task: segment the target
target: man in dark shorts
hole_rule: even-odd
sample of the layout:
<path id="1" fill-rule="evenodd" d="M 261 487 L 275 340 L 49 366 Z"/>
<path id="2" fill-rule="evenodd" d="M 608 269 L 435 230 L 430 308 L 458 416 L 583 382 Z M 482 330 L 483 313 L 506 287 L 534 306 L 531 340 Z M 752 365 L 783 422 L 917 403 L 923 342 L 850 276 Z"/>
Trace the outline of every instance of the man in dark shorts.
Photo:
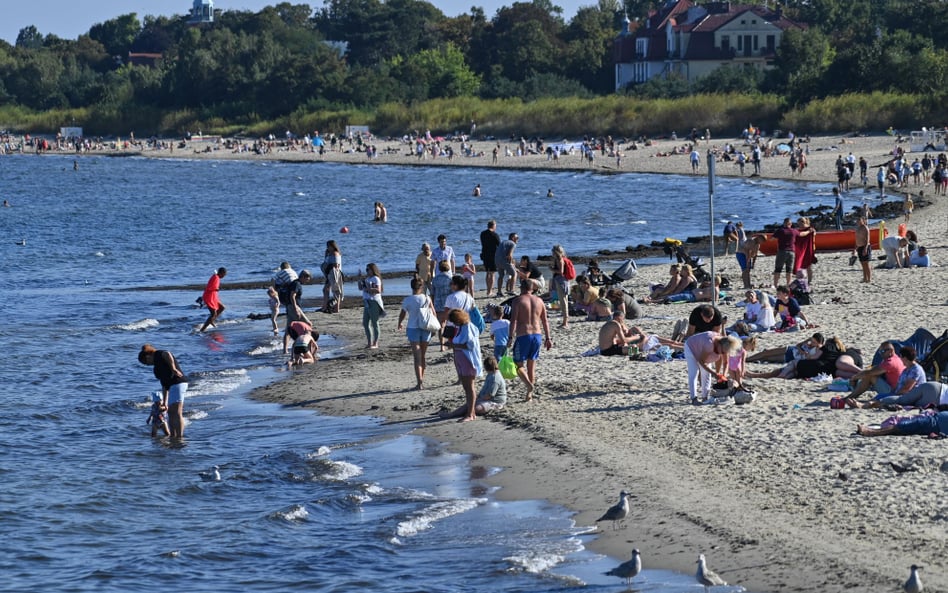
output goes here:
<path id="1" fill-rule="evenodd" d="M 791 218 L 785 218 L 783 222 L 783 226 L 773 233 L 773 236 L 778 242 L 773 279 L 773 285 L 776 286 L 781 283 L 779 282 L 781 270 L 784 270 L 786 275 L 786 284 L 789 285 L 792 280 L 792 275 L 795 258 L 795 242 L 797 237 L 808 235 L 814 231 L 811 229 L 803 231 L 793 228 Z"/>
<path id="2" fill-rule="evenodd" d="M 487 227 L 480 235 L 480 240 L 482 248 L 480 255 L 485 273 L 486 288 L 488 296 L 492 293 L 494 284 L 494 276 L 497 269 L 495 263 L 495 254 L 500 242 L 499 236 L 496 232 L 496 224 L 495 220 L 488 220 Z"/>
<path id="3" fill-rule="evenodd" d="M 633 328 L 628 328 L 625 324 L 625 315 L 620 309 L 613 313 L 611 320 L 606 322 L 599 331 L 599 347 L 601 356 L 618 356 L 628 354 L 629 344 L 641 345 L 646 337 L 640 332 Z"/>
<path id="4" fill-rule="evenodd" d="M 856 254 L 861 265 L 863 273 L 863 283 L 871 283 L 871 269 L 870 265 L 871 257 L 870 232 L 868 226 L 866 216 L 860 216 L 858 222 L 855 233 Z"/>

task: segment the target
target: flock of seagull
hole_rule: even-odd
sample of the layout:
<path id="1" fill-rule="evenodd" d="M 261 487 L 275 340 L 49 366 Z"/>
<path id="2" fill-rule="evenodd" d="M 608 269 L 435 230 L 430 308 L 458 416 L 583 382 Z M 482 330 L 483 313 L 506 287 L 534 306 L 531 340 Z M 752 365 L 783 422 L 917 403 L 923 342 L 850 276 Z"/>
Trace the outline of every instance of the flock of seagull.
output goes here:
<path id="1" fill-rule="evenodd" d="M 633 579 L 642 572 L 642 563 L 640 551 L 636 548 L 632 550 L 631 559 L 606 572 L 605 575 L 617 577 L 625 581 L 628 587 L 631 588 Z M 614 531 L 627 518 L 630 512 L 630 494 L 624 490 L 620 492 L 618 502 L 607 510 L 596 522 L 611 521 Z M 712 587 L 727 586 L 726 582 L 718 575 L 707 567 L 707 563 L 704 554 L 699 554 L 697 561 L 697 569 L 695 576 L 697 583 L 704 587 L 705 593 L 709 593 Z M 904 593 L 923 593 L 923 586 L 918 572 L 922 567 L 912 564 L 910 576 L 903 586 Z"/>

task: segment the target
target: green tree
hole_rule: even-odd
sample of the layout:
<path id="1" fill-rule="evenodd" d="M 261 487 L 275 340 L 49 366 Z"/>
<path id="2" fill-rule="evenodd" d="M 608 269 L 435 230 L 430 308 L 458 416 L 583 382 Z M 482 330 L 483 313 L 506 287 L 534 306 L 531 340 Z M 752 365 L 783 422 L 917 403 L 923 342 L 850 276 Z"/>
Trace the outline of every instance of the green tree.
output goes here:
<path id="1" fill-rule="evenodd" d="M 695 93 L 702 94 L 725 93 L 752 93 L 759 92 L 760 86 L 764 78 L 763 71 L 753 67 L 729 66 L 731 65 L 718 68 L 707 75 L 695 81 L 692 86 Z"/>
<path id="2" fill-rule="evenodd" d="M 400 79 L 423 88 L 418 98 L 427 99 L 434 98 L 468 96 L 476 94 L 480 85 L 480 77 L 472 72 L 466 63 L 463 55 L 457 47 L 450 43 L 441 48 L 421 51 L 401 62 L 401 68 L 396 68 L 400 73 Z"/>
<path id="3" fill-rule="evenodd" d="M 102 44 L 110 55 L 125 58 L 130 50 L 142 27 L 136 13 L 131 13 L 94 25 L 90 28 L 88 36 Z"/>
<path id="4" fill-rule="evenodd" d="M 788 30 L 783 34 L 775 62 L 775 68 L 768 73 L 766 86 L 773 91 L 786 94 L 793 105 L 823 95 L 825 76 L 836 55 L 828 37 L 818 27 L 801 31 L 794 29 Z"/>
<path id="5" fill-rule="evenodd" d="M 612 55 L 613 44 L 616 34 L 614 26 L 615 13 L 609 10 L 604 10 L 600 7 L 582 7 L 567 26 L 562 36 L 566 44 L 564 52 L 564 75 L 577 80 L 585 87 L 599 93 L 606 93 L 612 91 L 614 85 Z"/>
<path id="6" fill-rule="evenodd" d="M 30 26 L 20 29 L 15 43 L 16 47 L 26 49 L 31 49 L 35 50 L 41 48 L 43 44 L 43 37 L 35 26 L 31 25 Z"/>

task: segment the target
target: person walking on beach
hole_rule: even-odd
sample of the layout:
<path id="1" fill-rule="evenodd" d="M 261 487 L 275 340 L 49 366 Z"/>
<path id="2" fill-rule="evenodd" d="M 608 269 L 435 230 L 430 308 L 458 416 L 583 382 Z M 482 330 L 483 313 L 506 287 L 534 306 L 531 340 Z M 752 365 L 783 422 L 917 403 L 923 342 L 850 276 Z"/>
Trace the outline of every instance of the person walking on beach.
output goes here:
<path id="1" fill-rule="evenodd" d="M 495 266 L 498 271 L 497 294 L 498 298 L 502 297 L 505 283 L 505 276 L 507 277 L 506 288 L 508 295 L 513 295 L 513 284 L 516 277 L 516 271 L 514 263 L 514 252 L 519 238 L 516 233 L 510 233 L 507 240 L 502 241 L 495 252 Z"/>
<path id="2" fill-rule="evenodd" d="M 558 300 L 560 309 L 562 313 L 562 321 L 559 327 L 564 328 L 568 328 L 569 318 L 569 291 L 570 293 L 569 281 L 566 277 L 566 268 L 565 261 L 567 257 L 564 248 L 558 244 L 553 246 L 552 251 L 552 260 L 550 265 L 553 276 L 551 280 L 551 292 L 555 295 Z"/>
<path id="3" fill-rule="evenodd" d="M 424 311 L 429 310 L 431 316 L 437 316 L 434 305 L 425 292 L 425 283 L 418 278 L 412 278 L 411 283 L 412 295 L 407 297 L 403 300 L 397 326 L 398 330 L 402 329 L 407 316 L 407 334 L 413 358 L 413 366 L 416 378 L 416 390 L 422 390 L 426 368 L 426 352 L 433 333 L 426 328 Z"/>
<path id="4" fill-rule="evenodd" d="M 415 276 L 423 282 L 425 294 L 431 294 L 431 285 L 435 268 L 435 264 L 431 257 L 431 246 L 426 242 L 422 244 L 421 250 L 415 261 Z"/>
<path id="5" fill-rule="evenodd" d="M 370 263 L 365 267 L 367 277 L 359 281 L 364 303 L 363 316 L 363 326 L 367 341 L 366 349 L 378 349 L 378 342 L 380 335 L 380 327 L 379 320 L 384 314 L 384 305 L 382 299 L 383 286 L 380 272 L 378 266 L 374 263 Z"/>
<path id="6" fill-rule="evenodd" d="M 159 381 L 162 387 L 161 406 L 168 410 L 168 421 L 170 436 L 173 440 L 183 438 L 183 404 L 188 386 L 188 378 L 179 367 L 175 358 L 171 352 L 163 350 L 156 350 L 151 344 L 144 344 L 139 352 L 138 359 L 141 364 L 152 366 L 154 375 Z"/>
<path id="7" fill-rule="evenodd" d="M 436 265 L 442 261 L 447 261 L 450 267 L 450 271 L 452 275 L 455 273 L 456 265 L 456 260 L 453 248 L 447 245 L 446 241 L 446 237 L 444 234 L 440 234 L 437 238 L 438 246 L 433 249 L 432 254 L 432 258 Z"/>
<path id="8" fill-rule="evenodd" d="M 871 257 L 870 232 L 868 225 L 866 216 L 864 214 L 859 217 L 855 235 L 856 255 L 862 268 L 863 274 L 862 283 L 871 283 L 871 269 L 870 265 Z"/>
<path id="9" fill-rule="evenodd" d="M 514 336 L 513 357 L 517 367 L 517 374 L 527 388 L 524 401 L 532 401 L 536 387 L 536 364 L 540 354 L 541 344 L 549 351 L 553 346 L 545 305 L 542 300 L 534 294 L 536 282 L 525 278 L 520 284 L 521 294 L 511 302 L 510 336 Z"/>
<path id="10" fill-rule="evenodd" d="M 210 278 L 206 286 L 202 296 L 203 301 L 209 312 L 208 317 L 200 329 L 202 333 L 210 326 L 216 327 L 215 322 L 226 308 L 219 300 L 219 295 L 220 281 L 226 276 L 227 272 L 226 268 L 220 267 Z"/>
<path id="11" fill-rule="evenodd" d="M 481 258 L 485 272 L 485 279 L 487 294 L 491 295 L 494 285 L 494 276 L 497 269 L 495 263 L 495 256 L 497 248 L 500 244 L 500 240 L 499 236 L 496 232 L 496 221 L 492 219 L 487 222 L 487 228 L 481 232 L 480 236 L 481 248 Z"/>

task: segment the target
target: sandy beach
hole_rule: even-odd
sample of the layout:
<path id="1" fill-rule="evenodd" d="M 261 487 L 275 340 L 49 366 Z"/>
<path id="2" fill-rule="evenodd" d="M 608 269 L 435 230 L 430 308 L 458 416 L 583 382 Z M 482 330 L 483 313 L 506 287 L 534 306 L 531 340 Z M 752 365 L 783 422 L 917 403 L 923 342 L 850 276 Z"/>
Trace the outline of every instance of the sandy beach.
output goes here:
<path id="1" fill-rule="evenodd" d="M 323 360 L 255 393 L 260 399 L 342 415 L 367 415 L 402 424 L 506 470 L 494 477 L 503 498 L 545 498 L 574 510 L 578 525 L 592 525 L 623 488 L 632 493 L 632 512 L 624 530 L 603 523 L 593 548 L 624 560 L 633 546 L 641 550 L 645 568 L 671 568 L 692 574 L 699 552 L 726 581 L 754 590 L 823 592 L 894 590 L 907 578 L 910 564 L 922 565 L 926 591 L 948 591 L 948 515 L 936 498 L 948 483 L 948 457 L 944 442 L 916 437 L 866 438 L 852 435 L 857 423 L 881 423 L 892 412 L 830 409 L 824 385 L 804 380 L 757 379 L 758 401 L 746 406 L 689 406 L 687 400 L 685 361 L 656 363 L 580 355 L 594 346 L 600 323 L 575 321 L 567 330 L 553 328 L 554 349 L 542 354 L 538 367 L 540 400 L 522 403 L 523 386 L 511 381 L 510 402 L 503 411 L 471 423 L 437 420 L 438 409 L 457 407 L 464 400 L 449 355 L 431 348 L 425 391 L 416 391 L 405 334 L 396 331 L 398 305 L 391 304 L 382 324 L 381 350 L 364 351 L 360 309 L 348 309 L 337 315 L 312 314 L 318 329 L 349 344 L 333 360 Z M 821 331 L 861 350 L 869 360 L 882 339 L 905 339 L 919 326 L 939 335 L 946 327 L 946 268 L 874 270 L 873 282 L 866 286 L 846 253 L 820 254 L 814 278 L 815 303 L 805 310 Z M 792 178 L 835 184 L 835 159 L 851 151 L 878 166 L 895 144 L 889 136 L 812 138 L 808 169 Z M 381 142 L 375 164 L 533 168 L 591 169 L 577 154 L 552 162 L 544 156 L 503 157 L 492 166 L 490 152 L 495 142 L 474 142 L 487 157 L 422 160 L 407 155 L 408 146 L 392 144 L 398 154 L 383 153 L 389 143 Z M 685 173 L 691 170 L 686 155 L 654 156 L 684 142 L 665 141 L 623 153 L 621 172 Z M 944 263 L 948 209 L 941 199 L 915 213 L 910 225 L 937 263 Z M 174 158 L 235 158 L 366 163 L 365 154 L 276 152 L 264 156 L 220 150 L 195 155 L 176 149 Z M 689 313 L 694 305 L 644 305 L 645 318 L 633 322 L 647 331 L 669 337 L 675 320 Z M 649 282 L 664 280 L 666 266 L 644 267 L 630 284 L 641 297 Z M 760 338 L 760 349 L 784 346 L 802 340 L 808 333 L 767 333 Z M 762 177 L 791 179 L 786 156 L 764 160 Z M 717 269 L 734 279 L 741 276 L 733 255 L 716 259 Z M 754 284 L 769 284 L 773 258 L 760 258 Z M 597 158 L 593 170 L 616 172 L 615 159 Z M 741 308 L 723 303 L 721 310 L 733 320 L 742 316 Z M 718 175 L 737 175 L 736 163 L 719 163 Z M 861 200 L 862 188 L 847 195 L 847 209 Z M 896 473 L 890 461 L 911 471 Z M 893 231 L 902 218 L 886 222 Z M 481 291 L 478 305 L 488 302 Z"/>

